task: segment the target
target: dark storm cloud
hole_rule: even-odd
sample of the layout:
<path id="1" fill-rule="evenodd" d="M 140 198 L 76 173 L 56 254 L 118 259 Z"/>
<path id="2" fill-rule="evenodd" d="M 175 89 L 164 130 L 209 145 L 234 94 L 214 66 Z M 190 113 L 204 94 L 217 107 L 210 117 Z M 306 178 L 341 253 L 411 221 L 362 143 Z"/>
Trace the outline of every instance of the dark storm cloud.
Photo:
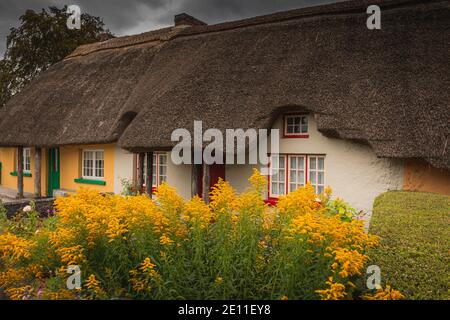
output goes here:
<path id="1" fill-rule="evenodd" d="M 26 0 L 0 0 L 0 57 L 6 48 L 6 38 L 11 27 L 17 26 L 19 18 L 28 8 L 38 11 L 51 5 L 61 7 L 66 4 L 75 4 L 80 6 L 82 11 L 103 18 L 107 28 L 117 35 L 133 34 L 171 25 L 175 14 L 186 12 L 210 24 L 296 8 L 333 2 L 337 2 L 339 0 L 107 0 Z"/>

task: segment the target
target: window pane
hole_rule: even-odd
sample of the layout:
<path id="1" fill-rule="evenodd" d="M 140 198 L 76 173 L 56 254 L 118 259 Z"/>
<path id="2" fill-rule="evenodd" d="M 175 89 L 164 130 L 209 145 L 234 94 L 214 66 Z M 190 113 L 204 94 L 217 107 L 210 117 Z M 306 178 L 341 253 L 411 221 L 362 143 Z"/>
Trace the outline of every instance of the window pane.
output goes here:
<path id="1" fill-rule="evenodd" d="M 280 183 L 281 182 L 285 182 L 285 170 L 281 170 L 280 168 L 279 172 L 279 176 L 278 174 L 279 178 Z"/>
<path id="2" fill-rule="evenodd" d="M 305 158 L 304 157 L 300 157 L 298 161 L 298 168 L 302 170 L 304 170 L 304 162 Z"/>
<path id="3" fill-rule="evenodd" d="M 83 172 L 84 176 L 88 177 L 92 177 L 93 175 L 93 171 L 92 173 L 93 167 L 93 153 L 88 151 L 84 151 L 83 153 L 84 157 L 84 167 Z"/>
<path id="4" fill-rule="evenodd" d="M 291 171 L 290 174 L 290 181 L 295 183 L 296 181 L 297 183 L 297 172 L 295 171 Z"/>
<path id="5" fill-rule="evenodd" d="M 29 148 L 25 148 L 24 150 L 23 148 L 23 170 L 28 172 L 31 171 L 31 151 Z"/>
<path id="6" fill-rule="evenodd" d="M 302 125 L 301 130 L 302 133 L 308 133 L 308 126 L 306 125 Z"/>
<path id="7" fill-rule="evenodd" d="M 322 172 L 318 172 L 318 184 L 324 184 L 324 173 Z"/>
<path id="8" fill-rule="evenodd" d="M 104 174 L 104 152 L 102 151 L 96 151 L 95 154 L 95 177 L 99 178 L 103 178 Z"/>
<path id="9" fill-rule="evenodd" d="M 297 167 L 297 158 L 295 157 L 291 157 L 290 160 L 290 168 L 292 169 L 296 169 Z"/>
<path id="10" fill-rule="evenodd" d="M 165 176 L 166 174 L 166 166 L 162 165 L 160 165 L 159 175 L 161 176 Z"/>
<path id="11" fill-rule="evenodd" d="M 301 171 L 300 173 L 299 171 L 297 183 L 303 185 L 304 185 L 304 183 L 305 175 L 303 171 Z"/>
<path id="12" fill-rule="evenodd" d="M 284 183 L 280 183 L 279 186 L 279 194 L 284 195 L 285 193 L 285 185 Z"/>
<path id="13" fill-rule="evenodd" d="M 310 160 L 310 169 L 315 170 L 316 168 L 316 159 L 315 157 L 311 157 Z"/>
<path id="14" fill-rule="evenodd" d="M 285 156 L 280 156 L 279 159 L 279 167 L 280 169 L 284 169 L 285 167 Z"/>
<path id="15" fill-rule="evenodd" d="M 319 158 L 318 161 L 318 169 L 320 170 L 324 170 L 324 158 Z"/>
<path id="16" fill-rule="evenodd" d="M 312 171 L 311 173 L 310 171 L 310 181 L 313 185 L 317 183 L 316 176 L 316 172 Z"/>
<path id="17" fill-rule="evenodd" d="M 290 191 L 292 192 L 298 189 L 297 185 L 295 184 L 290 184 Z"/>
<path id="18" fill-rule="evenodd" d="M 152 185 L 155 186 L 157 185 L 156 176 L 157 178 L 157 169 L 156 156 L 154 156 L 153 166 L 152 179 Z"/>
<path id="19" fill-rule="evenodd" d="M 272 183 L 272 193 L 276 195 L 278 194 L 278 184 L 276 183 Z"/>
<path id="20" fill-rule="evenodd" d="M 272 167 L 276 169 L 277 167 L 278 169 L 278 160 L 279 160 L 278 156 L 272 156 Z"/>
<path id="21" fill-rule="evenodd" d="M 317 194 L 320 194 L 324 192 L 324 187 L 322 186 L 318 186 L 317 190 Z"/>

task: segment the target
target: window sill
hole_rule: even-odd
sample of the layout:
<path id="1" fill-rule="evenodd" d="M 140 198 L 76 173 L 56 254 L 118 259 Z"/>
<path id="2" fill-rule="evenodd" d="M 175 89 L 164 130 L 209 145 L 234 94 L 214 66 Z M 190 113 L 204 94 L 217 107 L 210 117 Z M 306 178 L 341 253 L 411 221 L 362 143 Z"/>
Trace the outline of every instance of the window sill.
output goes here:
<path id="1" fill-rule="evenodd" d="M 23 175 L 23 177 L 32 177 L 32 174 L 27 172 L 24 172 Z M 18 176 L 18 172 L 14 171 L 15 172 L 11 172 L 10 175 L 16 177 Z"/>
<path id="2" fill-rule="evenodd" d="M 288 139 L 293 138 L 302 139 L 306 139 L 310 137 L 309 134 L 295 134 L 289 135 L 291 134 L 285 134 L 283 137 L 283 138 Z"/>
<path id="3" fill-rule="evenodd" d="M 75 183 L 84 184 L 95 185 L 106 186 L 106 182 L 102 180 L 97 180 L 87 179 L 79 178 L 74 180 Z"/>
<path id="4" fill-rule="evenodd" d="M 269 197 L 269 198 L 265 200 L 266 201 L 264 202 L 270 206 L 276 206 L 278 204 L 279 198 L 271 197 Z"/>

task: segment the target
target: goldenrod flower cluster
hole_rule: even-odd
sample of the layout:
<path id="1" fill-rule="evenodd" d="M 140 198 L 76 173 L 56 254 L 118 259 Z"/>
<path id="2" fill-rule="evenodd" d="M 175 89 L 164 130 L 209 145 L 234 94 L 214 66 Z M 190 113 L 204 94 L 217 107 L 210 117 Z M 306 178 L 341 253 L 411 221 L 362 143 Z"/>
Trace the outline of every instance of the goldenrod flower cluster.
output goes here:
<path id="1" fill-rule="evenodd" d="M 197 196 L 187 202 L 165 183 L 159 187 L 154 200 L 145 195 L 132 196 L 104 195 L 89 189 L 82 189 L 72 196 L 57 199 L 55 203 L 56 215 L 40 221 L 32 232 L 18 232 L 13 222 L 0 222 L 0 298 L 19 299 L 289 299 L 351 299 L 356 291 L 356 280 L 363 275 L 368 260 L 367 250 L 378 245 L 378 239 L 365 233 L 362 223 L 348 215 L 353 211 L 344 202 L 331 200 L 331 189 L 327 188 L 323 194 L 316 195 L 312 186 L 308 185 L 280 199 L 276 207 L 267 206 L 264 201 L 268 180 L 255 171 L 250 178 L 250 187 L 239 195 L 226 181 L 220 180 L 211 192 L 209 205 Z M 75 265 L 80 268 L 82 283 L 81 290 L 69 290 L 66 285 L 68 267 Z M 400 292 L 388 288 L 365 298 L 383 299 L 401 298 Z"/>
<path id="2" fill-rule="evenodd" d="M 404 296 L 400 291 L 393 289 L 388 285 L 383 289 L 383 288 L 378 289 L 374 294 L 370 295 L 370 294 L 364 295 L 361 297 L 365 300 L 400 300 L 404 299 Z"/>

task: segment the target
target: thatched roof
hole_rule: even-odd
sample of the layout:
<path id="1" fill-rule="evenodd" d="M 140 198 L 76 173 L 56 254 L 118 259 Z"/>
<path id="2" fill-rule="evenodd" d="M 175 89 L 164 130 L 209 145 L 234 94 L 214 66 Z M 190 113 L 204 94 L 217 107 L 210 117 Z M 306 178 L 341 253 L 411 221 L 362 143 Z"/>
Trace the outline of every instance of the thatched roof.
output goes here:
<path id="1" fill-rule="evenodd" d="M 117 38 L 96 44 L 81 47 L 63 61 L 52 67 L 11 100 L 0 114 L 0 145 L 8 146 L 25 145 L 53 146 L 58 145 L 118 142 L 121 147 L 133 151 L 169 148 L 174 144 L 169 140 L 175 128 L 193 128 L 193 120 L 203 120 L 204 128 L 267 128 L 283 108 L 302 108 L 315 114 L 321 132 L 328 136 L 369 143 L 379 157 L 422 158 L 437 167 L 450 168 L 450 1 L 421 0 L 364 1 L 359 0 L 291 11 L 212 26 L 174 27 L 128 37 Z M 378 3 L 382 9 L 382 30 L 366 29 L 367 6 Z"/>

